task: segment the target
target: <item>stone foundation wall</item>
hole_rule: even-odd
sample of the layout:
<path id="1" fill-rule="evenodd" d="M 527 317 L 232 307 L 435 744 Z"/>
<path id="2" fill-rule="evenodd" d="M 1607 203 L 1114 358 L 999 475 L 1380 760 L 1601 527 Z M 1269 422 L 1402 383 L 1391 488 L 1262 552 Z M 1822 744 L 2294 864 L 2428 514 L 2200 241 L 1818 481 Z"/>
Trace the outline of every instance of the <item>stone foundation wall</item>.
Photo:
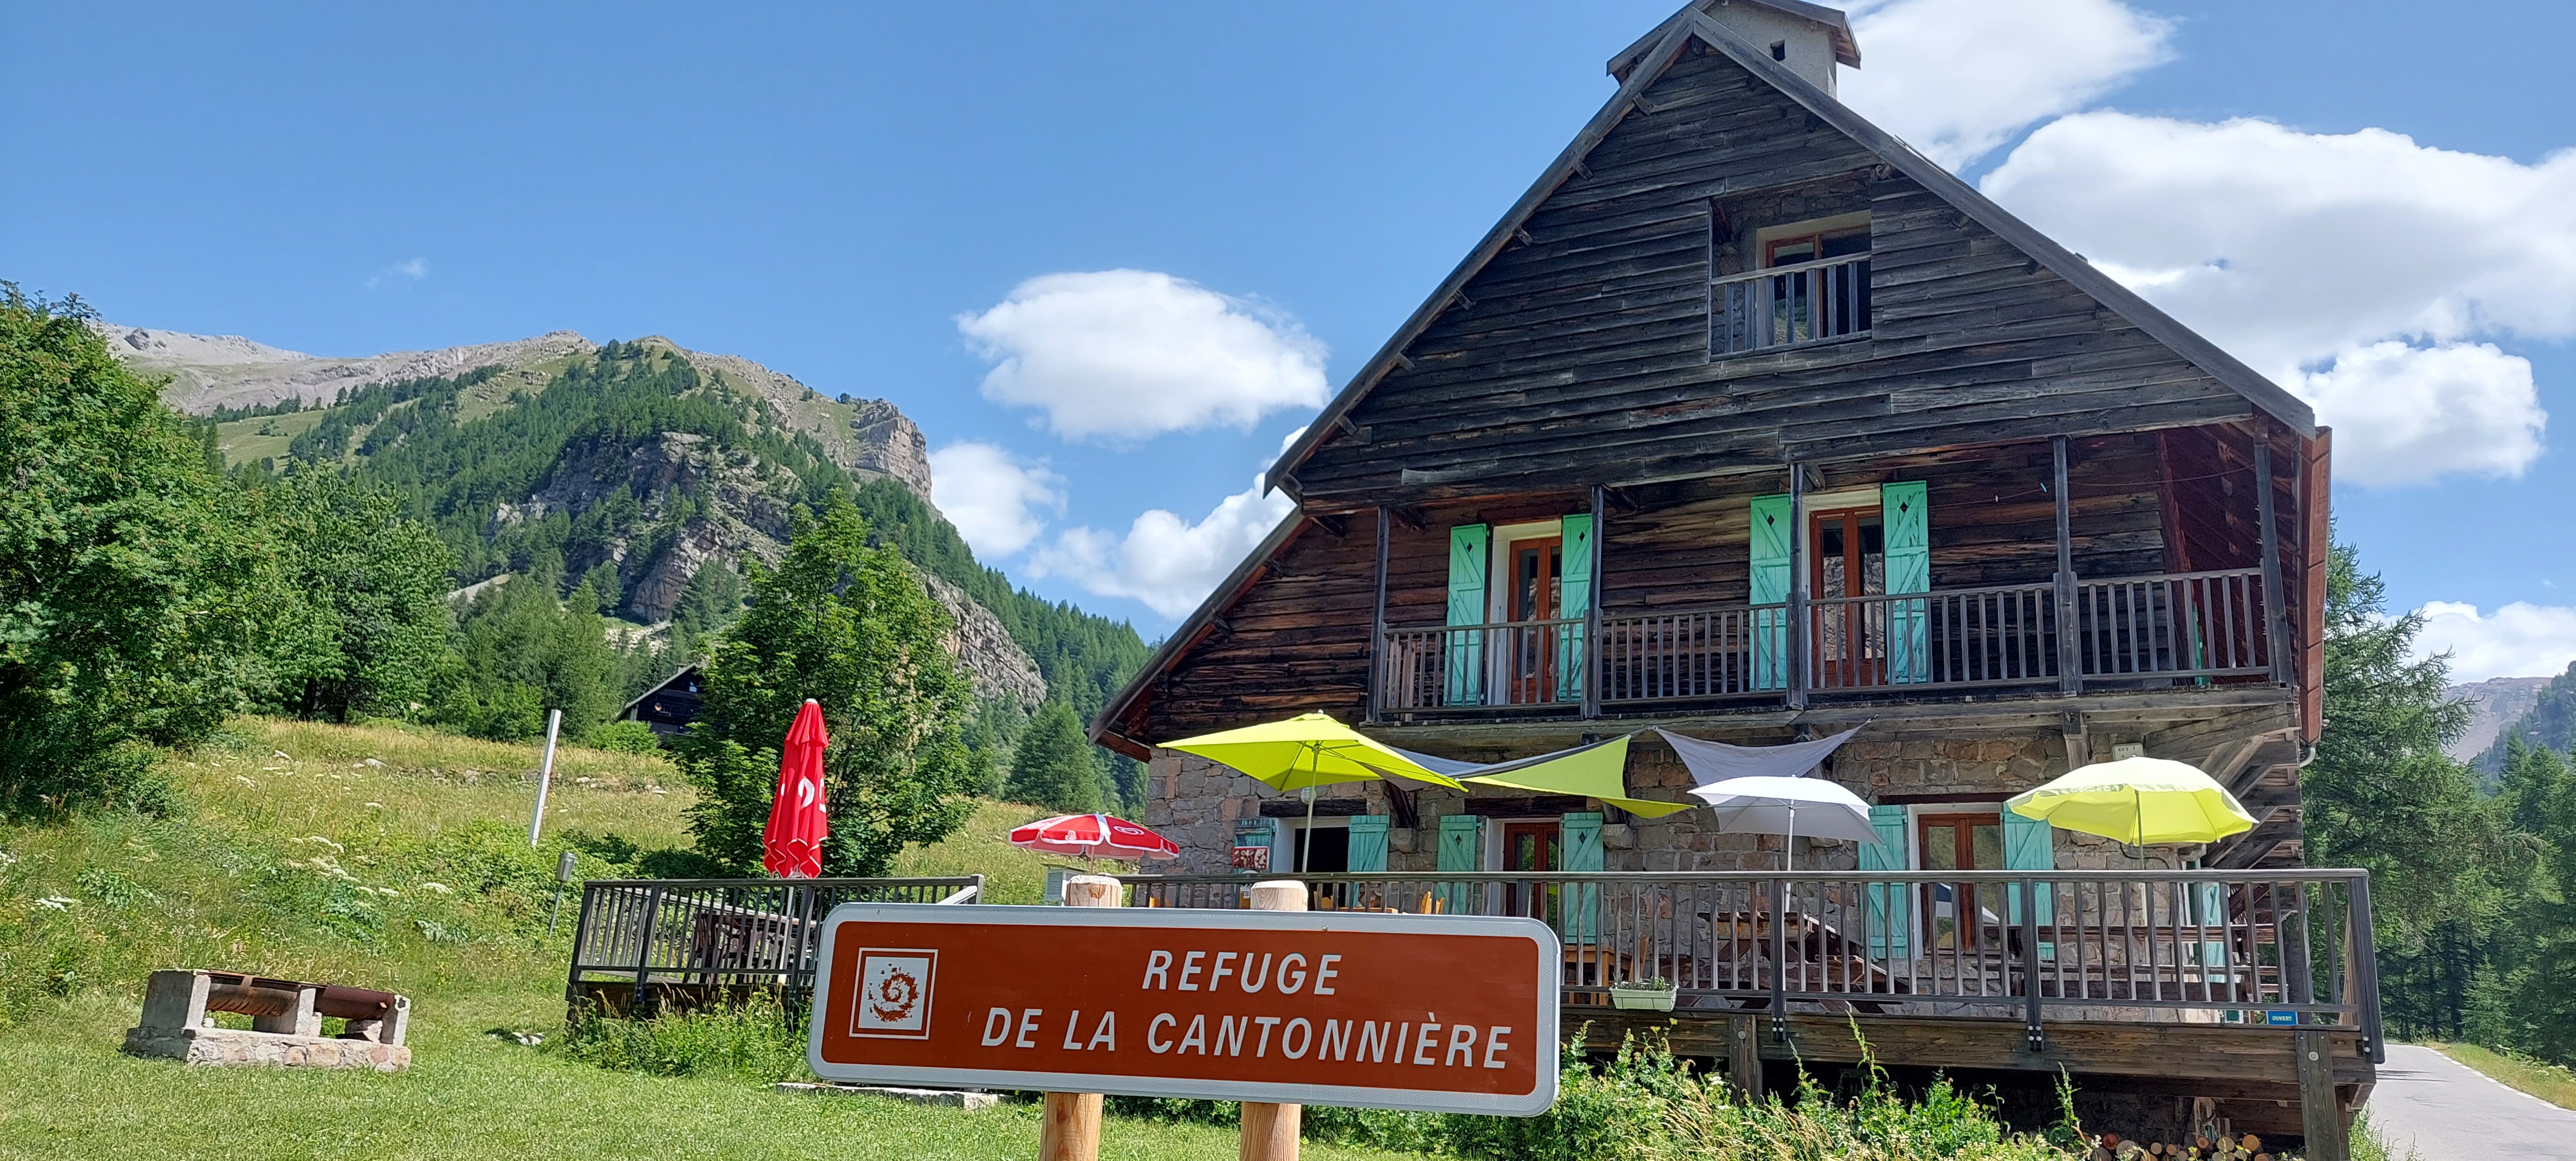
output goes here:
<path id="1" fill-rule="evenodd" d="M 368 1040 L 293 1035 L 208 1027 L 182 1028 L 134 1027 L 127 1032 L 123 1050 L 130 1055 L 176 1059 L 192 1064 L 225 1065 L 268 1065 L 329 1068 L 360 1068 L 384 1072 L 401 1071 L 411 1063 L 411 1048 Z"/>

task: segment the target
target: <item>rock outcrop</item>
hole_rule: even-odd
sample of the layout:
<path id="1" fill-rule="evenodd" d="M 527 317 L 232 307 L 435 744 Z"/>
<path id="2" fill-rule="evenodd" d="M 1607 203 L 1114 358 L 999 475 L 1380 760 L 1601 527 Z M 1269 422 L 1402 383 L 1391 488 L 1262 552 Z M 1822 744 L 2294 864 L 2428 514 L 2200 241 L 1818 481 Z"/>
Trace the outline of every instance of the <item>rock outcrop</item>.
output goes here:
<path id="1" fill-rule="evenodd" d="M 1034 659 L 1011 638 L 997 616 L 955 586 L 926 573 L 921 574 L 926 590 L 948 610 L 954 624 L 947 645 L 980 697 L 1009 699 L 1024 708 L 1033 708 L 1045 700 L 1048 687 Z"/>

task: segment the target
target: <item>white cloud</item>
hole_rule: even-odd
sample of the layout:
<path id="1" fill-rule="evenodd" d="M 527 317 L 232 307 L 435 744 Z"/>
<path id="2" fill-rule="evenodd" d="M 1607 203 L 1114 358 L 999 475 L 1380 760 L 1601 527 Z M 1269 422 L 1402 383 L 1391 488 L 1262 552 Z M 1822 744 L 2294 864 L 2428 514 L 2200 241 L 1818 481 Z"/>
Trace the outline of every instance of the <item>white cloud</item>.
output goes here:
<path id="1" fill-rule="evenodd" d="M 1049 429 L 1065 439 L 1128 444 L 1166 432 L 1228 426 L 1247 429 L 1265 415 L 1287 408 L 1320 406 L 1326 398 L 1325 347 L 1290 317 L 1254 301 L 1227 296 L 1167 274 L 1122 270 L 1044 275 L 1021 283 L 1000 304 L 955 320 L 977 354 L 995 364 L 981 384 L 984 397 L 1004 404 L 1042 409 Z"/>
<path id="2" fill-rule="evenodd" d="M 1123 538 L 1085 526 L 1067 530 L 1031 556 L 1030 570 L 1034 576 L 1063 575 L 1095 595 L 1136 598 L 1162 617 L 1177 618 L 1190 612 L 1296 505 L 1282 493 L 1265 493 L 1258 475 L 1246 490 L 1222 499 L 1208 515 L 1194 524 L 1162 508 L 1148 511 L 1136 518 Z"/>
<path id="3" fill-rule="evenodd" d="M 1898 0 L 1855 8 L 1854 34 L 1866 53 L 1866 65 L 1837 77 L 1841 99 L 1945 167 L 1958 168 L 1986 155 L 2027 125 L 2077 110 L 2145 69 L 2170 59 L 2171 22 L 2133 10 L 2115 0 Z"/>
<path id="4" fill-rule="evenodd" d="M 429 268 L 424 258 L 417 257 L 390 265 L 367 279 L 365 285 L 371 289 L 387 282 L 397 280 L 415 282 L 425 279 Z"/>
<path id="5" fill-rule="evenodd" d="M 2422 349 L 2391 340 L 2341 354 L 2327 370 L 2302 376 L 2284 385 L 2311 402 L 2336 429 L 2337 476 L 2366 485 L 2422 484 L 2450 474 L 2517 476 L 2539 455 L 2547 416 L 2539 404 L 2530 363 L 2488 344 L 2452 344 Z"/>
<path id="6" fill-rule="evenodd" d="M 1007 450 L 988 442 L 956 442 L 928 454 L 934 502 L 980 558 L 989 562 L 1018 552 L 1040 536 L 1047 522 L 1038 510 L 1049 509 L 1061 514 L 1065 503 L 1061 478 L 1042 464 L 1021 464 Z"/>
<path id="7" fill-rule="evenodd" d="M 2067 116 L 2034 132 L 1982 184 L 1986 192 L 2280 384 L 2307 397 L 2338 432 L 2338 475 L 2366 482 L 2421 482 L 2449 472 L 2517 476 L 2538 455 L 2544 415 L 2533 396 L 2528 363 L 2468 339 L 2505 336 L 2549 340 L 2576 335 L 2576 150 L 2531 163 L 2424 147 L 2405 136 L 2373 128 L 2340 135 L 2308 134 L 2256 119 L 2207 124 L 2099 111 Z"/>
<path id="8" fill-rule="evenodd" d="M 2423 629 L 2414 640 L 2414 661 L 2445 651 L 2451 653 L 2450 677 L 2458 684 L 2498 677 L 2558 675 L 2576 660 L 2576 608 L 2514 602 L 2484 615 L 2474 604 L 2434 601 L 2417 610 L 2424 616 Z"/>

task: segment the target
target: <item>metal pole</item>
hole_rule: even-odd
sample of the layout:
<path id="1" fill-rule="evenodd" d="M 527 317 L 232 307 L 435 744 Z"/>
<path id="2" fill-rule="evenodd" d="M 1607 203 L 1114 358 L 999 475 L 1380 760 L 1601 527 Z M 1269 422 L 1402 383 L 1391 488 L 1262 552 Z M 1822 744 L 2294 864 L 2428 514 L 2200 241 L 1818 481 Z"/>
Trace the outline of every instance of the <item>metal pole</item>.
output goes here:
<path id="1" fill-rule="evenodd" d="M 549 710 L 545 749 L 540 772 L 540 781 L 529 831 L 529 842 L 532 848 L 538 845 L 554 760 L 561 716 L 560 709 Z"/>
<path id="2" fill-rule="evenodd" d="M 547 934 L 550 939 L 554 933 L 559 916 L 564 887 L 572 880 L 576 872 L 577 857 L 574 851 L 566 850 L 560 854 L 556 876 L 556 885 Z"/>

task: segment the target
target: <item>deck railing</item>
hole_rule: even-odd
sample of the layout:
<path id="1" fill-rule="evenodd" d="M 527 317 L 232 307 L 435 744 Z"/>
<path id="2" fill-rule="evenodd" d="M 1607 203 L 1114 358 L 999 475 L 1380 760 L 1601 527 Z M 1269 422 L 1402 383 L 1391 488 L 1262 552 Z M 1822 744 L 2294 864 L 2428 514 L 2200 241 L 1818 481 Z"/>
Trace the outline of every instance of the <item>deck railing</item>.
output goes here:
<path id="1" fill-rule="evenodd" d="M 1828 1011 L 2019 1016 L 2038 1038 L 2048 1018 L 2271 1025 L 2328 1025 L 2356 1029 L 2378 1052 L 2379 1018 L 2366 871 L 2300 869 L 2285 871 L 1812 872 L 1315 874 L 1306 877 L 1314 910 L 1528 916 L 1550 924 L 1564 944 L 1563 1000 L 1570 1006 L 1605 1006 L 1610 984 L 1661 979 L 1676 984 L 1679 1013 Z M 1253 878 L 1237 876 L 1127 876 L 1135 906 L 1242 908 Z"/>
<path id="2" fill-rule="evenodd" d="M 634 880 L 594 880 L 585 884 L 574 941 L 569 983 L 576 989 L 587 979 L 606 978 L 639 986 L 657 984 L 775 986 L 797 993 L 810 989 L 822 918 L 844 902 L 976 903 L 982 899 L 983 875 L 952 877 L 890 878 Z"/>
<path id="3" fill-rule="evenodd" d="M 1800 615 L 1787 604 L 1716 606 L 1511 623 L 1388 629 L 1380 645 L 1379 711 L 1400 714 L 1572 705 L 1585 701 L 1585 682 L 1598 682 L 1597 705 L 1772 699 L 1870 690 L 1898 694 L 1995 686 L 2117 684 L 2195 682 L 2275 674 L 2266 620 L 2271 614 L 2259 568 L 2147 576 L 2015 585 L 1805 601 Z"/>
<path id="4" fill-rule="evenodd" d="M 1807 344 L 1863 334 L 1870 329 L 1869 255 L 1864 254 L 1800 263 L 1712 279 L 1710 291 L 1711 354 L 1722 355 Z"/>

